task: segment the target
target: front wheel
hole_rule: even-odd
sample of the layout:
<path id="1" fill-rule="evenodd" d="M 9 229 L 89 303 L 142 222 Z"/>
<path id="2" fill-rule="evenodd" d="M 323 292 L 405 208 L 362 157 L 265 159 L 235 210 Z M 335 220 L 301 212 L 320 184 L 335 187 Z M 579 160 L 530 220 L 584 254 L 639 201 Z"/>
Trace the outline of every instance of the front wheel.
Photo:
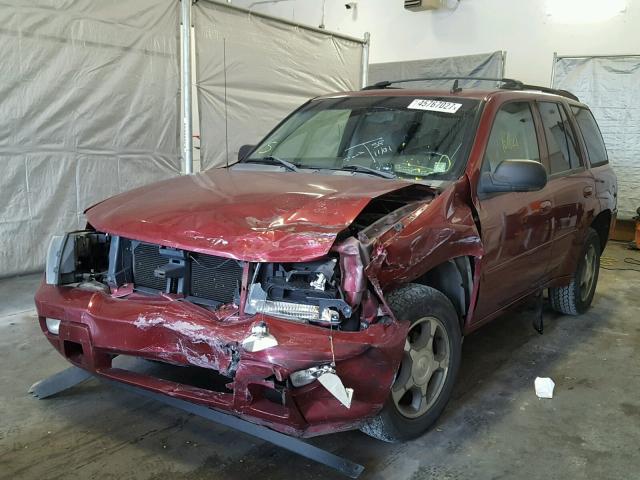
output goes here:
<path id="1" fill-rule="evenodd" d="M 440 292 L 430 287 L 417 284 L 408 284 L 393 292 L 388 296 L 387 300 L 397 319 L 411 323 L 405 342 L 403 356 L 387 401 L 380 414 L 369 421 L 362 428 L 363 432 L 378 439 L 391 442 L 411 439 L 423 434 L 439 417 L 451 395 L 459 367 L 461 354 L 461 335 L 458 317 L 455 309 L 448 298 Z"/>
<path id="2" fill-rule="evenodd" d="M 584 313 L 592 303 L 598 279 L 601 252 L 600 239 L 596 231 L 591 228 L 587 231 L 587 236 L 575 271 L 569 285 L 561 287 L 549 288 L 549 296 L 552 308 L 561 313 L 569 315 L 576 315 Z"/>

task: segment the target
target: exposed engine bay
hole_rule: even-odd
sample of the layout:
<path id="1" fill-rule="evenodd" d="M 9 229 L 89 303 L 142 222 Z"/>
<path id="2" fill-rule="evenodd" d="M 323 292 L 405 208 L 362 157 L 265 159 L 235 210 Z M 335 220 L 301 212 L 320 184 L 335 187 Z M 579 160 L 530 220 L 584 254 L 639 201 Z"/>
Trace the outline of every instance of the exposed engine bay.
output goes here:
<path id="1" fill-rule="evenodd" d="M 338 255 L 317 261 L 294 263 L 266 263 L 246 262 L 145 243 L 87 230 L 70 233 L 54 239 L 50 248 L 51 265 L 58 265 L 47 270 L 47 283 L 106 292 L 126 291 L 165 295 L 186 300 L 213 311 L 228 303 L 242 308 L 246 314 L 267 314 L 292 321 L 315 324 L 340 329 L 358 329 L 359 321 L 349 321 L 354 314 L 352 306 L 347 303 L 342 290 Z M 242 299 L 243 273 L 247 269 L 249 280 L 247 299 Z"/>
<path id="2" fill-rule="evenodd" d="M 234 305 L 241 314 L 255 315 L 263 314 L 297 322 L 306 323 L 348 331 L 356 331 L 364 328 L 378 316 L 378 301 L 366 286 L 367 281 L 363 278 L 354 282 L 353 275 L 360 276 L 370 254 L 372 239 L 397 226 L 396 222 L 433 198 L 433 190 L 419 185 L 412 185 L 372 199 L 352 223 L 337 239 L 335 248 L 325 257 L 315 261 L 282 263 L 268 262 L 249 262 L 143 242 L 98 232 L 90 228 L 54 238 L 50 246 L 47 276 L 48 283 L 125 295 L 127 291 L 163 295 L 188 301 L 210 310 L 216 310 L 224 305 Z M 351 263 L 345 261 L 346 253 L 338 246 L 360 242 L 357 253 L 350 252 Z M 347 282 L 362 285 L 357 292 L 344 288 L 345 276 L 341 270 L 349 271 L 351 277 Z"/>

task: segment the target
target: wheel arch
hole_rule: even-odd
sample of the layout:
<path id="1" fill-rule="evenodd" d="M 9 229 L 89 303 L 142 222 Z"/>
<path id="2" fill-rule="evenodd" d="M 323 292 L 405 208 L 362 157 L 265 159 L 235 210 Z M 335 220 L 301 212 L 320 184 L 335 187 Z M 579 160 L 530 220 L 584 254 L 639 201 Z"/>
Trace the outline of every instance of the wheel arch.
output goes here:
<path id="1" fill-rule="evenodd" d="M 473 289 L 474 258 L 469 256 L 462 256 L 449 259 L 437 265 L 412 282 L 431 287 L 441 292 L 450 300 L 457 312 L 459 318 L 461 329 L 470 308 Z"/>
<path id="2" fill-rule="evenodd" d="M 591 223 L 590 227 L 594 229 L 597 233 L 600 239 L 601 252 L 604 251 L 609 237 L 612 217 L 612 213 L 610 209 L 605 209 L 596 216 Z"/>

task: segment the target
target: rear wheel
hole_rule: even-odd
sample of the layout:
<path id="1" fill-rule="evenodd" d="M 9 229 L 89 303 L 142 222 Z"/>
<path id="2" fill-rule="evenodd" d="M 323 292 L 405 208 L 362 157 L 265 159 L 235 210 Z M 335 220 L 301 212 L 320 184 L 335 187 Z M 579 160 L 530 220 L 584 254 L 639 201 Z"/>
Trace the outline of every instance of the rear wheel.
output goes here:
<path id="1" fill-rule="evenodd" d="M 568 286 L 549 288 L 549 296 L 552 308 L 561 313 L 569 315 L 576 315 L 584 313 L 591 305 L 597 284 L 600 264 L 601 247 L 600 246 L 600 238 L 595 230 L 590 228 L 581 253 L 576 270 Z"/>
<path id="2" fill-rule="evenodd" d="M 378 439 L 391 442 L 414 438 L 424 433 L 438 418 L 450 397 L 460 364 L 461 348 L 461 335 L 458 317 L 455 309 L 447 297 L 433 288 L 416 284 L 408 284 L 390 294 L 387 300 L 396 317 L 400 321 L 411 322 L 405 343 L 403 357 L 390 392 L 389 398 L 380 414 L 361 428 L 363 432 Z"/>

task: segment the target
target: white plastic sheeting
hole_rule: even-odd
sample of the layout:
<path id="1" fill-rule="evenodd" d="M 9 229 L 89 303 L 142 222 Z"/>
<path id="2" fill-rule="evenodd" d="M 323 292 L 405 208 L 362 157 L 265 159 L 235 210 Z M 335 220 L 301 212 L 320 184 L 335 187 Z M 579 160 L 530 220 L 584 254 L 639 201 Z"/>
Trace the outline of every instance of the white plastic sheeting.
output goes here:
<path id="1" fill-rule="evenodd" d="M 603 134 L 608 152 L 610 163 L 618 177 L 619 191 L 618 200 L 619 218 L 629 219 L 636 214 L 636 210 L 640 205 L 640 125 L 640 56 L 614 56 L 610 57 L 557 57 L 554 66 L 553 87 L 569 90 L 576 95 L 591 108 Z"/>
<path id="2" fill-rule="evenodd" d="M 311 97 L 332 92 L 360 89 L 362 70 L 362 43 L 292 25 L 239 9 L 208 1 L 200 1 L 192 8 L 196 54 L 196 71 L 201 141 L 201 162 L 204 169 L 236 162 L 239 146 L 257 142 L 287 115 Z"/>
<path id="3" fill-rule="evenodd" d="M 386 80 L 403 80 L 417 78 L 451 76 L 468 76 L 492 78 L 503 78 L 505 55 L 501 50 L 492 53 L 418 60 L 371 64 L 369 68 L 369 85 Z M 413 82 L 406 85 L 416 89 L 443 86 L 450 87 L 453 83 L 449 80 L 443 81 Z M 496 84 L 477 81 L 460 81 L 460 87 L 492 87 Z"/>
<path id="4" fill-rule="evenodd" d="M 174 0 L 112 0 L 108 2 L 88 0 L 0 0 L 0 33 L 2 74 L 0 78 L 0 271 L 0 277 L 37 270 L 42 267 L 51 234 L 84 227 L 83 210 L 102 199 L 143 184 L 177 174 L 180 168 L 179 151 L 179 38 L 178 3 Z"/>

